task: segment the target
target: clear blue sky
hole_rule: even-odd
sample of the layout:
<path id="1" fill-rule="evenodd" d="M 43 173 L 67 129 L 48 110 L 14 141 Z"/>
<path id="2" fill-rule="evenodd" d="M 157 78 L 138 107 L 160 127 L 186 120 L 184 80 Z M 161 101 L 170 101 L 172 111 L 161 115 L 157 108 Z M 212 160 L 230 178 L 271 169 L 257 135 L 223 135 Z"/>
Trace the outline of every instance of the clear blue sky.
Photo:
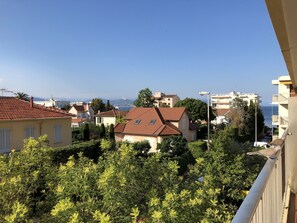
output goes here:
<path id="1" fill-rule="evenodd" d="M 25 0 L 0 0 L 0 87 L 40 97 L 69 97 L 92 98 L 96 97 L 108 99 L 121 98 L 136 98 L 140 89 L 148 87 L 154 92 L 160 91 L 170 94 L 177 94 L 183 99 L 187 97 L 200 98 L 197 91 L 209 91 L 213 93 L 226 93 L 237 91 L 260 94 L 265 105 L 271 102 L 271 95 L 277 91 L 276 87 L 271 85 L 271 80 L 288 73 L 269 17 L 264 0 L 251 0 L 247 1 L 233 0 L 96 0 L 79 1 L 73 0 Z"/>

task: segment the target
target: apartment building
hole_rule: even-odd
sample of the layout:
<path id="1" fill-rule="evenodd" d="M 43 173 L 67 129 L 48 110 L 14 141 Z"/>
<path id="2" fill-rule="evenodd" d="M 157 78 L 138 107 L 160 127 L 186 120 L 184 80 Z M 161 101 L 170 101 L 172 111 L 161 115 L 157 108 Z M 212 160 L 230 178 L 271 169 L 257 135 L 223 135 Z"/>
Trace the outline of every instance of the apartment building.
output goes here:
<path id="1" fill-rule="evenodd" d="M 180 99 L 177 95 L 166 95 L 165 93 L 159 92 L 157 92 L 153 95 L 155 100 L 154 104 L 155 106 L 160 108 L 161 107 L 168 107 L 172 108 Z"/>
<path id="2" fill-rule="evenodd" d="M 273 115 L 272 118 L 272 125 L 277 126 L 278 126 L 278 135 L 279 139 L 281 137 L 288 126 L 288 99 L 292 96 L 296 95 L 293 88 L 292 82 L 290 76 L 279 76 L 277 80 L 272 80 L 272 84 L 278 87 L 278 94 L 274 94 L 272 98 L 272 104 L 277 105 L 278 105 L 278 115 Z"/>
<path id="3" fill-rule="evenodd" d="M 212 94 L 211 97 L 211 104 L 214 110 L 215 109 L 230 109 L 232 104 L 232 102 L 235 98 L 239 98 L 246 102 L 249 106 L 251 101 L 256 102 L 258 105 L 259 101 L 259 95 L 254 93 L 245 93 L 237 92 L 233 91 L 228 94 Z"/>
<path id="4" fill-rule="evenodd" d="M 232 101 L 236 98 L 242 99 L 243 101 L 247 102 L 247 105 L 250 105 L 251 100 L 255 103 L 259 104 L 260 100 L 260 96 L 258 94 L 252 93 L 246 93 L 236 92 L 234 91 L 227 94 L 213 94 L 209 97 L 211 97 L 211 103 L 212 107 L 215 112 L 216 116 L 216 119 L 211 122 L 215 125 L 219 124 L 226 123 L 228 122 L 226 117 L 230 111 L 232 105 Z"/>

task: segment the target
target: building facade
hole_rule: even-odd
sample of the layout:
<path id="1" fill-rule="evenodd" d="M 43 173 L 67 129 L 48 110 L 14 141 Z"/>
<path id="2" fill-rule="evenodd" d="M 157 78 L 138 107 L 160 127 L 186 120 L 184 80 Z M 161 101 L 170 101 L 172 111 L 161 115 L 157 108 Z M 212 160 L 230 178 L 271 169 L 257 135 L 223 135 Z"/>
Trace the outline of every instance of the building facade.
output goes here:
<path id="1" fill-rule="evenodd" d="M 96 125 L 99 125 L 104 124 L 105 127 L 112 125 L 110 124 L 115 125 L 118 118 L 124 118 L 128 112 L 129 111 L 124 111 L 112 109 L 112 110 L 104 112 L 97 112 L 99 113 L 95 115 Z"/>
<path id="2" fill-rule="evenodd" d="M 154 104 L 155 106 L 160 108 L 161 107 L 167 107 L 171 108 L 181 99 L 176 95 L 166 95 L 165 93 L 159 92 L 157 92 L 153 95 L 155 100 Z"/>
<path id="3" fill-rule="evenodd" d="M 49 140 L 49 145 L 52 147 L 59 147 L 69 145 L 72 143 L 71 126 L 71 115 L 59 109 L 50 109 L 34 104 L 32 98 L 30 102 L 25 101 L 11 97 L 0 97 L 0 153 L 9 153 L 12 149 L 17 150 L 22 149 L 24 140 L 25 139 L 32 137 L 36 139 L 42 135 L 47 135 Z"/>
<path id="4" fill-rule="evenodd" d="M 290 76 L 279 76 L 277 80 L 272 80 L 272 84 L 278 87 L 278 94 L 273 95 L 272 100 L 272 104 L 278 105 L 278 115 L 273 115 L 272 118 L 272 125 L 277 126 L 278 126 L 278 135 L 279 139 L 281 137 L 288 126 L 289 121 L 288 112 L 288 99 L 291 97 L 296 96 L 296 95 L 293 88 L 292 82 Z"/>
<path id="5" fill-rule="evenodd" d="M 252 93 L 245 93 L 237 92 L 233 91 L 228 94 L 212 94 L 211 97 L 211 105 L 216 115 L 216 119 L 212 121 L 212 124 L 216 125 L 226 123 L 228 123 L 227 116 L 229 113 L 232 106 L 232 104 L 233 100 L 237 98 L 241 99 L 245 102 L 246 102 L 248 106 L 250 105 L 251 101 L 257 104 L 258 106 L 260 102 L 260 98 L 258 94 Z"/>
<path id="6" fill-rule="evenodd" d="M 76 116 L 72 118 L 72 127 L 78 127 L 82 125 L 84 123 L 89 122 L 94 123 L 95 121 L 94 111 L 91 105 L 88 103 L 80 102 L 82 103 L 78 103 L 72 104 L 72 105 L 68 112 L 73 115 Z"/>
<path id="7" fill-rule="evenodd" d="M 252 93 L 245 93 L 237 92 L 233 91 L 228 94 L 212 94 L 211 97 L 211 104 L 213 109 L 230 109 L 232 105 L 232 101 L 236 98 L 242 99 L 243 101 L 247 102 L 247 105 L 250 105 L 251 100 L 254 103 L 259 104 L 260 100 L 259 101 L 260 98 L 258 94 Z"/>
<path id="8" fill-rule="evenodd" d="M 131 109 L 126 116 L 126 123 L 120 123 L 115 126 L 115 137 L 116 141 L 124 141 L 137 142 L 146 140 L 150 142 L 151 148 L 150 152 L 156 152 L 158 143 L 162 142 L 164 138 L 174 135 L 180 135 L 187 139 L 187 141 L 192 141 L 196 140 L 197 135 L 196 126 L 189 122 L 189 115 L 185 107 L 167 108 L 140 108 Z"/>

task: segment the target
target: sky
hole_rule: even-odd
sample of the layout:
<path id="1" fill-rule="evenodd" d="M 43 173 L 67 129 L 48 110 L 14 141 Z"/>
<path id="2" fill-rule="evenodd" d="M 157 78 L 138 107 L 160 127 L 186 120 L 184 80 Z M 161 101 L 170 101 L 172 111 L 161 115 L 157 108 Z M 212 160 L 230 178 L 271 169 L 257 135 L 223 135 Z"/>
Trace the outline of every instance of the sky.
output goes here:
<path id="1" fill-rule="evenodd" d="M 0 0 L 0 87 L 15 92 L 23 92 L 35 97 L 94 98 L 110 99 L 123 98 L 135 99 L 141 89 L 148 88 L 153 92 L 163 92 L 167 94 L 176 94 L 182 99 L 187 97 L 200 99 L 198 91 L 207 91 L 213 94 L 221 94 L 233 91 L 260 94 L 263 105 L 271 103 L 272 94 L 277 94 L 277 87 L 272 85 L 271 81 L 281 75 L 287 75 L 287 70 L 269 16 L 264 0 L 239 1 L 235 0 L 116 0 L 42 0 Z"/>

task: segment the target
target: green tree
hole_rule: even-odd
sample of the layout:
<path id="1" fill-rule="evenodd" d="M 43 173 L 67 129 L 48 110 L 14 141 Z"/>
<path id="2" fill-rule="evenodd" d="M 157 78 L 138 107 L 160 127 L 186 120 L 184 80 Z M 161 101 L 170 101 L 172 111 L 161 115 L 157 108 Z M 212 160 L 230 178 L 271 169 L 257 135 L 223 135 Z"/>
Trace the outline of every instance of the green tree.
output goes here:
<path id="1" fill-rule="evenodd" d="M 134 105 L 137 107 L 154 107 L 154 101 L 155 101 L 152 93 L 150 89 L 149 88 L 145 88 L 145 89 L 139 91 L 138 98 L 134 101 Z"/>
<path id="2" fill-rule="evenodd" d="M 255 138 L 255 117 L 257 117 L 257 134 L 258 138 L 263 134 L 265 125 L 264 122 L 264 117 L 260 106 L 257 106 L 251 101 L 246 112 L 244 116 L 244 123 L 243 121 L 245 128 L 245 133 L 250 141 L 253 141 Z"/>
<path id="3" fill-rule="evenodd" d="M 111 105 L 109 100 L 107 100 L 107 102 L 105 106 L 105 111 L 108 111 L 114 109 L 116 108 L 112 105 Z"/>
<path id="4" fill-rule="evenodd" d="M 55 222 L 93 222 L 93 213 L 101 207 L 102 203 L 100 197 L 100 191 L 95 189 L 97 186 L 97 179 L 99 178 L 99 174 L 102 172 L 102 168 L 100 164 L 96 165 L 93 162 L 93 161 L 84 157 L 80 153 L 78 160 L 75 160 L 73 156 L 71 156 L 66 164 L 60 166 L 58 171 L 56 174 L 57 183 L 54 190 L 56 203 L 53 207 L 51 211 L 51 217 L 50 221 Z"/>
<path id="5" fill-rule="evenodd" d="M 175 107 L 186 107 L 188 111 L 190 116 L 190 120 L 193 122 L 195 122 L 199 120 L 207 120 L 207 104 L 204 102 L 200 100 L 192 98 L 186 98 L 186 99 L 178 101 L 175 105 Z M 215 118 L 215 117 L 210 106 L 210 118 L 211 120 Z"/>
<path id="6" fill-rule="evenodd" d="M 63 110 L 68 111 L 71 107 L 71 105 L 67 103 L 68 104 L 66 104 L 62 107 L 60 108 Z"/>
<path id="7" fill-rule="evenodd" d="M 161 153 L 165 153 L 172 156 L 178 156 L 182 154 L 186 150 L 187 140 L 182 136 L 171 136 L 167 138 L 166 138 L 159 144 L 158 145 L 158 151 L 159 149 Z"/>
<path id="8" fill-rule="evenodd" d="M 229 127 L 224 128 L 226 129 L 217 132 L 212 136 L 209 151 L 204 153 L 198 153 L 198 155 L 204 154 L 201 156 L 205 161 L 199 168 L 203 167 L 203 180 L 212 188 L 219 188 L 221 200 L 226 202 L 230 206 L 230 210 L 236 210 L 244 198 L 244 196 L 241 191 L 249 189 L 254 181 L 263 164 L 262 160 L 258 159 L 259 162 L 253 162 L 252 166 L 247 160 L 246 152 L 251 150 L 250 143 L 239 143 L 234 137 L 232 129 Z"/>
<path id="9" fill-rule="evenodd" d="M 19 92 L 15 93 L 16 97 L 16 98 L 23 100 L 28 101 L 31 99 L 29 99 L 29 95 L 23 92 Z"/>
<path id="10" fill-rule="evenodd" d="M 250 101 L 250 105 L 246 104 L 248 103 L 239 98 L 235 98 L 232 103 L 232 106 L 230 111 L 228 117 L 230 121 L 230 124 L 236 133 L 236 134 L 241 141 L 254 141 L 255 135 L 255 116 L 257 112 L 257 135 L 260 136 L 263 134 L 265 124 L 264 123 L 264 117 L 261 109 L 260 106 L 255 107 L 254 101 Z"/>
<path id="11" fill-rule="evenodd" d="M 109 127 L 109 139 L 114 140 L 115 138 L 114 128 L 114 124 L 111 124 Z"/>
<path id="12" fill-rule="evenodd" d="M 103 99 L 98 98 L 94 98 L 93 100 L 92 98 L 91 105 L 94 110 L 94 113 L 97 114 L 99 110 L 100 112 L 105 111 L 105 105 L 103 101 L 101 100 Z"/>
<path id="13" fill-rule="evenodd" d="M 6 219 L 7 222 L 26 222 L 31 216 L 40 216 L 43 212 L 43 208 L 47 206 L 46 198 L 47 184 L 47 174 L 51 168 L 50 158 L 49 154 L 46 152 L 47 138 L 43 136 L 36 140 L 30 138 L 25 140 L 23 149 L 19 152 L 12 151 L 8 156 L 4 155 L 0 155 L 0 171 L 1 175 L 0 186 L 0 219 Z"/>
<path id="14" fill-rule="evenodd" d="M 90 139 L 90 133 L 89 124 L 87 123 L 84 124 L 83 133 L 84 141 L 89 141 Z"/>
<path id="15" fill-rule="evenodd" d="M 102 123 L 100 126 L 100 128 L 99 135 L 101 139 L 106 137 L 106 129 L 104 124 Z"/>

